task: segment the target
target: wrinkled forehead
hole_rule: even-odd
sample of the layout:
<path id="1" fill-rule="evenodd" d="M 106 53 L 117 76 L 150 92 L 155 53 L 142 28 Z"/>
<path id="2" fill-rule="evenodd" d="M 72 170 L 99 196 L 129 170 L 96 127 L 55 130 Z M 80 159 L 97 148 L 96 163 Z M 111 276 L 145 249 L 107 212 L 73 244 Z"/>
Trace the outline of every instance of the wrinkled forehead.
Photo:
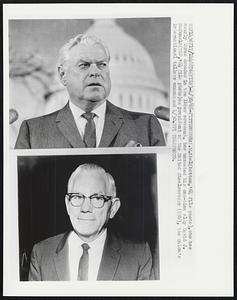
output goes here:
<path id="1" fill-rule="evenodd" d="M 106 175 L 106 174 L 101 171 L 97 170 L 82 170 L 72 178 L 68 185 L 68 192 L 79 192 L 87 194 L 102 193 L 106 193 L 108 188 L 108 181 Z"/>
<path id="2" fill-rule="evenodd" d="M 109 58 L 106 53 L 106 51 L 103 45 L 99 43 L 95 43 L 93 44 L 78 44 L 74 46 L 70 49 L 68 53 L 69 55 L 69 59 L 72 60 L 77 59 L 92 60 L 96 60 L 100 61 L 105 60 L 109 60 Z"/>

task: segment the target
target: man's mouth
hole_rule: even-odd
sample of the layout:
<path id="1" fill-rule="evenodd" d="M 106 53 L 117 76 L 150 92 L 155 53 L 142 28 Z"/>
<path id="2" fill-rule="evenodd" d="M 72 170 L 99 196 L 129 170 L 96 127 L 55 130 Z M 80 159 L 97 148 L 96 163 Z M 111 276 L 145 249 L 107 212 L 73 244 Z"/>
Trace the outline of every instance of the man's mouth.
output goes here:
<path id="1" fill-rule="evenodd" d="M 95 86 L 95 87 L 99 86 L 103 86 L 101 84 L 96 82 L 97 83 L 91 83 L 86 86 L 93 87 Z"/>
<path id="2" fill-rule="evenodd" d="M 83 221 L 94 221 L 96 219 L 88 218 L 78 218 L 78 220 Z"/>

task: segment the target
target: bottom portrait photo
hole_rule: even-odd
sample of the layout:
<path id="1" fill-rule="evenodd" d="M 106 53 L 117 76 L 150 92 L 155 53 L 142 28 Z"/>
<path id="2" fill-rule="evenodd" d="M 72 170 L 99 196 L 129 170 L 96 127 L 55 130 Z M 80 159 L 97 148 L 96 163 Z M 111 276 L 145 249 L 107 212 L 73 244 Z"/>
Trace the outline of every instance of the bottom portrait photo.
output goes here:
<path id="1" fill-rule="evenodd" d="M 19 275 L 20 281 L 72 281 L 78 280 L 97 281 L 160 280 L 159 253 L 157 163 L 157 155 L 152 153 L 143 154 L 109 154 L 73 155 L 17 156 L 18 188 L 19 255 Z"/>

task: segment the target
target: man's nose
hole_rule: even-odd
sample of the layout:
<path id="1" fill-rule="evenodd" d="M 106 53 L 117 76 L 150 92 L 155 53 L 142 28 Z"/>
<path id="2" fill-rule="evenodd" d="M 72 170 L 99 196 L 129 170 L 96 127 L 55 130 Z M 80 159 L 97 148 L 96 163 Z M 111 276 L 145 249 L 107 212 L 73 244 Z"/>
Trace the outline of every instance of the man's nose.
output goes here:
<path id="1" fill-rule="evenodd" d="M 95 63 L 92 63 L 90 66 L 89 72 L 89 76 L 97 76 L 95 77 L 100 76 L 100 71 Z"/>
<path id="2" fill-rule="evenodd" d="M 85 198 L 81 206 L 81 212 L 92 212 L 93 208 L 91 204 L 91 202 L 90 198 Z"/>

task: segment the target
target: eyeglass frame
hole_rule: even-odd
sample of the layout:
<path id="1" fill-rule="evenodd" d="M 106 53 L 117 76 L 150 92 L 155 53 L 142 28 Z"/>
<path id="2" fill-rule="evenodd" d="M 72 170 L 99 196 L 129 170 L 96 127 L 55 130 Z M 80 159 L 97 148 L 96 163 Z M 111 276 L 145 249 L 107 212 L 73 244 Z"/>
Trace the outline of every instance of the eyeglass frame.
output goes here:
<path id="1" fill-rule="evenodd" d="M 113 196 L 101 195 L 96 193 L 92 195 L 88 196 L 88 197 L 81 193 L 66 193 L 65 197 L 66 196 L 73 207 L 81 207 L 83 204 L 86 198 L 90 200 L 90 205 L 94 207 L 95 208 L 103 208 L 106 201 L 107 202 L 111 200 L 115 198 Z M 73 205 L 71 200 L 73 196 L 73 195 L 78 196 L 82 196 L 82 201 L 80 205 Z M 103 203 L 102 206 L 94 206 L 92 203 L 92 199 L 95 199 L 95 196 L 100 197 L 103 199 Z"/>

